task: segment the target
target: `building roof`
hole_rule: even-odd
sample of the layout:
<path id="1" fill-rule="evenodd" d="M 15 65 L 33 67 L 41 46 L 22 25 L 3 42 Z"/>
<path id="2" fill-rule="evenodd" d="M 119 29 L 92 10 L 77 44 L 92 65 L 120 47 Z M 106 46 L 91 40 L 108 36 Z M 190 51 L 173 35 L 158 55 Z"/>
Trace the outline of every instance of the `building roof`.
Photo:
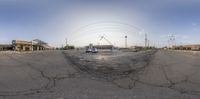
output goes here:
<path id="1" fill-rule="evenodd" d="M 30 41 L 23 41 L 17 40 L 13 40 L 13 42 L 11 43 L 16 44 L 21 44 L 32 45 L 32 42 Z"/>
<path id="2" fill-rule="evenodd" d="M 10 44 L 0 44 L 0 47 L 12 47 L 12 45 Z"/>
<path id="3" fill-rule="evenodd" d="M 46 44 L 41 46 L 45 47 L 43 48 L 50 49 L 54 48 Z"/>
<path id="4" fill-rule="evenodd" d="M 44 45 L 49 44 L 43 41 L 38 39 L 31 40 L 33 41 L 33 45 L 34 44 Z"/>
<path id="5" fill-rule="evenodd" d="M 185 45 L 173 46 L 174 47 L 200 47 L 200 44 L 193 44 L 189 45 Z"/>
<path id="6" fill-rule="evenodd" d="M 191 45 L 184 45 L 184 47 L 189 47 L 200 46 L 200 44 L 195 44 Z"/>

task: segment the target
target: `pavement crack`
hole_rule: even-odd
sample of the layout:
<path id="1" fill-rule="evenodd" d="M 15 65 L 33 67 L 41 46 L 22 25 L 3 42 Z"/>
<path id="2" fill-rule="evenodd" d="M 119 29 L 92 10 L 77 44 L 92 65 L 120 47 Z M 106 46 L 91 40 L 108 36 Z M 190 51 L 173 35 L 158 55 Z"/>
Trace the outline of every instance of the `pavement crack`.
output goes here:
<path id="1" fill-rule="evenodd" d="M 147 51 L 138 56 L 138 58 L 134 58 L 132 61 L 132 67 L 134 67 L 137 63 L 142 62 L 144 62 L 144 65 L 142 65 L 138 68 L 131 68 L 131 66 L 126 66 L 129 68 L 125 70 L 111 67 L 109 67 L 109 65 L 105 63 L 101 64 L 102 66 L 97 68 L 93 68 L 98 64 L 94 63 L 91 63 L 91 61 L 87 61 L 84 63 L 80 63 L 80 59 L 79 58 L 64 52 L 63 53 L 65 56 L 66 60 L 70 61 L 70 62 L 75 69 L 80 72 L 85 73 L 86 73 L 92 77 L 98 78 L 105 81 L 110 82 L 121 88 L 128 89 L 132 89 L 135 85 L 136 81 L 132 79 L 131 79 L 130 75 L 136 76 L 140 75 L 137 73 L 139 73 L 145 69 L 150 63 L 153 58 L 156 51 Z M 130 83 L 122 87 L 121 84 L 116 81 L 120 81 L 124 79 L 125 77 L 127 81 Z"/>

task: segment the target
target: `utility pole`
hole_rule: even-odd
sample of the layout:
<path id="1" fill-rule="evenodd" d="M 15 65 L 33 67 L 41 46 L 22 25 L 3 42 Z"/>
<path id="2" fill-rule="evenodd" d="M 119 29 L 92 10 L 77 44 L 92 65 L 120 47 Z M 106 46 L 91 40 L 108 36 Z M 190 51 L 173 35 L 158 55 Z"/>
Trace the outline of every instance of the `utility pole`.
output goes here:
<path id="1" fill-rule="evenodd" d="M 68 45 L 68 41 L 66 37 L 65 42 L 67 47 Z"/>
<path id="2" fill-rule="evenodd" d="M 170 45 L 171 48 L 176 45 L 175 42 L 175 36 L 172 34 L 170 37 L 170 41 L 169 39 L 170 43 L 169 41 Z"/>
<path id="3" fill-rule="evenodd" d="M 168 40 L 167 43 L 168 48 L 170 48 L 170 40 Z"/>
<path id="4" fill-rule="evenodd" d="M 127 48 L 127 35 L 125 35 L 125 48 Z"/>
<path id="5" fill-rule="evenodd" d="M 65 46 L 66 49 L 68 49 L 68 41 L 66 37 L 65 41 L 66 45 Z"/>
<path id="6" fill-rule="evenodd" d="M 145 32 L 145 47 L 147 47 L 148 39 L 147 38 L 147 34 Z"/>
<path id="7" fill-rule="evenodd" d="M 62 47 L 62 51 L 64 48 L 62 43 L 61 47 L 62 45 L 61 49 Z"/>
<path id="8" fill-rule="evenodd" d="M 173 38 L 172 37 L 173 42 L 173 46 L 176 46 L 176 39 L 174 35 L 172 36 Z"/>

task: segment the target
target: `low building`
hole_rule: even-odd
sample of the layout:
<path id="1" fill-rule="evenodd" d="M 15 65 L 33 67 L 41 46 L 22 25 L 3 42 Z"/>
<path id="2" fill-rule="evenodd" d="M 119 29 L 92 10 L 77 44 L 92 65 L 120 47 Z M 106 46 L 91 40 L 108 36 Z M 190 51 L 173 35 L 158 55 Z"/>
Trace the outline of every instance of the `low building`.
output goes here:
<path id="1" fill-rule="evenodd" d="M 84 47 L 87 49 L 91 49 L 95 48 L 99 50 L 101 50 L 104 51 L 102 50 L 106 51 L 107 50 L 111 51 L 115 48 L 114 47 L 113 45 L 97 45 L 89 44 L 89 46 Z"/>
<path id="2" fill-rule="evenodd" d="M 132 49 L 141 50 L 145 48 L 142 46 L 131 46 Z"/>
<path id="3" fill-rule="evenodd" d="M 174 46 L 171 48 L 174 50 L 189 50 L 196 51 L 200 51 L 200 45 L 198 44 L 194 44 L 196 45 L 188 45 Z"/>
<path id="4" fill-rule="evenodd" d="M 0 51 L 4 51 L 13 50 L 13 46 L 10 44 L 1 44 L 0 47 Z"/>
<path id="5" fill-rule="evenodd" d="M 96 47 L 98 49 L 113 49 L 115 47 L 112 45 L 96 45 L 98 46 L 93 46 Z"/>
<path id="6" fill-rule="evenodd" d="M 45 42 L 38 39 L 34 39 L 36 40 L 28 41 L 14 40 L 12 42 L 12 46 L 14 51 L 28 51 L 43 50 L 48 50 L 53 48 L 49 46 L 48 43 Z"/>
<path id="7" fill-rule="evenodd" d="M 33 49 L 32 42 L 30 41 L 23 41 L 17 40 L 13 40 L 12 42 L 13 50 L 16 51 L 33 51 Z"/>
<path id="8" fill-rule="evenodd" d="M 111 49 L 111 50 L 115 47 L 112 45 L 93 45 L 92 47 L 99 49 Z M 86 46 L 86 48 L 89 48 L 91 46 Z"/>
<path id="9" fill-rule="evenodd" d="M 194 45 L 188 45 L 184 46 L 186 47 L 190 50 L 196 51 L 200 51 L 200 45 L 196 45 L 198 44 Z"/>
<path id="10" fill-rule="evenodd" d="M 38 39 L 34 39 L 32 42 L 33 46 L 33 50 L 48 50 L 53 48 L 49 46 L 48 43 L 45 42 Z"/>

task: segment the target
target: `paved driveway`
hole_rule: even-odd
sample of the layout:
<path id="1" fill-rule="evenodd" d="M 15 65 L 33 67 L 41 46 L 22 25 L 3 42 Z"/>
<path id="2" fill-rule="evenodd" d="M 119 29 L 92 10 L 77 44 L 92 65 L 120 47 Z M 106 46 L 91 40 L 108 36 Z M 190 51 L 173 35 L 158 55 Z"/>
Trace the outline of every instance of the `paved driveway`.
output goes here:
<path id="1" fill-rule="evenodd" d="M 125 52 L 110 58 L 108 56 L 102 55 L 91 55 L 88 57 L 84 57 L 85 53 L 80 52 L 76 53 L 73 51 L 47 51 L 43 52 L 36 52 L 19 54 L 15 53 L 11 54 L 0 54 L 0 99 L 199 99 L 200 97 L 200 53 L 189 53 L 170 51 L 157 51 L 141 52 L 137 53 L 133 52 Z M 109 58 L 108 61 L 104 58 Z"/>

